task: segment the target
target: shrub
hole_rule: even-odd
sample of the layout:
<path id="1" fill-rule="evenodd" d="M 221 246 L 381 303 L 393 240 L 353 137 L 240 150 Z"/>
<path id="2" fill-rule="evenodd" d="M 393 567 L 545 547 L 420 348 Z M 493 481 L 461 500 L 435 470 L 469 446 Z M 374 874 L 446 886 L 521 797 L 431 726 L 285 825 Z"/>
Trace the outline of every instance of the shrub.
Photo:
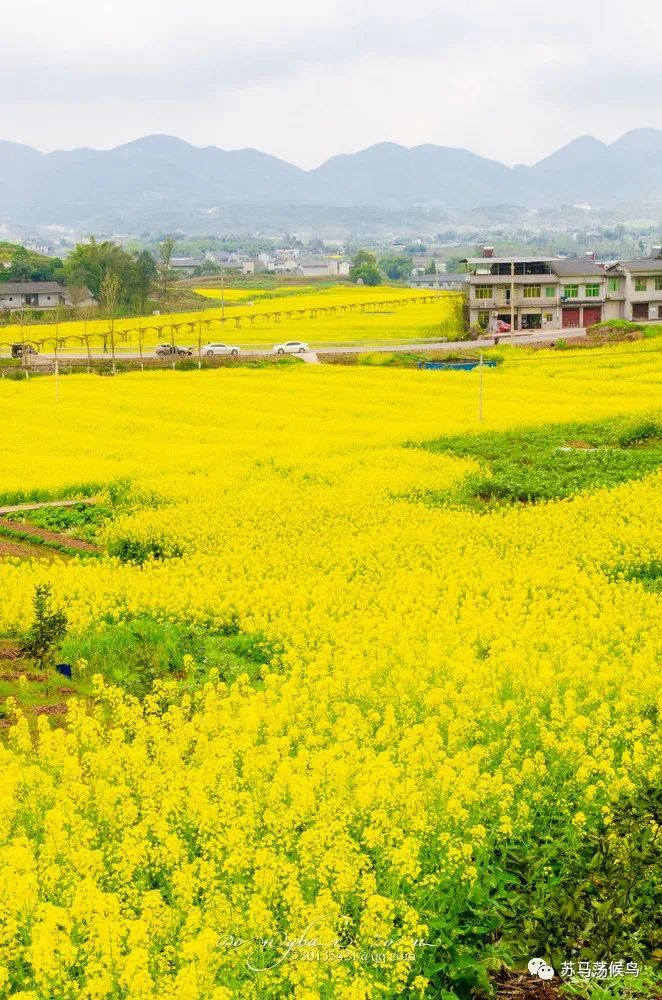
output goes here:
<path id="1" fill-rule="evenodd" d="M 175 546 L 169 546 L 161 540 L 156 538 L 140 539 L 123 537 L 114 540 L 109 544 L 108 549 L 109 554 L 116 557 L 122 562 L 142 565 L 150 559 L 161 560 L 169 558 L 182 556 L 181 550 Z"/>

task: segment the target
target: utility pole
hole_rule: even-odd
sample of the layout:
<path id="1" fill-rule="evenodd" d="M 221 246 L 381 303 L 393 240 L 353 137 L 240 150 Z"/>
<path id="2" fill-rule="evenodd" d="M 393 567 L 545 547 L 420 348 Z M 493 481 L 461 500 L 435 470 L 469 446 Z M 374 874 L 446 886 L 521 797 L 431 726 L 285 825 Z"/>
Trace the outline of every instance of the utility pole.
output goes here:
<path id="1" fill-rule="evenodd" d="M 510 296 L 510 316 L 511 338 L 514 338 L 515 324 L 515 305 L 514 301 L 515 295 L 515 283 L 514 279 L 515 273 L 515 262 L 511 260 L 511 273 Z"/>
<path id="2" fill-rule="evenodd" d="M 225 317 L 224 289 L 224 271 L 222 263 L 220 264 L 221 272 L 221 315 L 223 322 Z"/>
<path id="3" fill-rule="evenodd" d="M 54 340 L 54 346 L 55 362 L 54 366 L 55 382 L 55 402 L 58 403 L 59 401 L 59 369 L 58 346 L 58 340 L 57 335 Z"/>

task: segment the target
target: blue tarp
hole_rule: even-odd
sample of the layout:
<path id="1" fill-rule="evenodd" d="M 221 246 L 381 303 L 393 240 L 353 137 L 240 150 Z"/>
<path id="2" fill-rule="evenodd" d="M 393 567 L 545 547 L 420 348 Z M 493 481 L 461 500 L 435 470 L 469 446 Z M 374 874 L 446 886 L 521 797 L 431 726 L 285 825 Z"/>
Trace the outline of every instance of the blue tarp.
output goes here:
<path id="1" fill-rule="evenodd" d="M 419 361 L 417 366 L 419 369 L 434 370 L 457 370 L 470 371 L 480 366 L 481 362 L 477 360 L 473 361 L 453 362 L 423 361 Z M 486 360 L 482 362 L 483 367 L 497 368 L 497 362 L 494 360 Z"/>

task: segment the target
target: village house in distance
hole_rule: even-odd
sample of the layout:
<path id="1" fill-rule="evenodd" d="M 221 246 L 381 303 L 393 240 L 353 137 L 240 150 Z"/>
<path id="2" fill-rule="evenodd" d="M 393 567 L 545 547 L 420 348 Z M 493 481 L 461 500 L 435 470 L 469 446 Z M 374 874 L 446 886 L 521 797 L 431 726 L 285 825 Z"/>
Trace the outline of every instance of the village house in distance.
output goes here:
<path id="1" fill-rule="evenodd" d="M 45 310 L 54 309 L 58 306 L 84 308 L 94 307 L 97 303 L 90 290 L 82 286 L 77 290 L 77 294 L 73 294 L 71 289 L 55 281 L 17 281 L 0 283 L 0 309 L 12 311 L 23 309 Z"/>
<path id="2" fill-rule="evenodd" d="M 512 316 L 516 330 L 585 328 L 602 321 L 621 319 L 638 322 L 662 320 L 662 257 L 620 261 L 606 265 L 589 258 L 534 257 L 495 257 L 492 247 L 485 247 L 482 256 L 462 261 L 467 267 L 470 323 L 486 327 L 496 318 L 510 324 Z"/>

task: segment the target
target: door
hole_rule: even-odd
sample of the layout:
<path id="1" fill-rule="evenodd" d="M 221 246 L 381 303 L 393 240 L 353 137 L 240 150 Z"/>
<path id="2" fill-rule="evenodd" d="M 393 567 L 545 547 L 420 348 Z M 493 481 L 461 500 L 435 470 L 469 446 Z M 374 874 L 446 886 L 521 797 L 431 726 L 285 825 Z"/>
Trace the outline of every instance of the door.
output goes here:
<path id="1" fill-rule="evenodd" d="M 633 320 L 649 320 L 649 303 L 633 303 Z"/>
<path id="2" fill-rule="evenodd" d="M 588 327 L 600 322 L 602 318 L 602 307 L 593 307 L 584 307 L 583 312 L 583 326 Z"/>
<path id="3" fill-rule="evenodd" d="M 577 307 L 564 307 L 562 311 L 562 328 L 580 328 L 580 309 Z"/>

